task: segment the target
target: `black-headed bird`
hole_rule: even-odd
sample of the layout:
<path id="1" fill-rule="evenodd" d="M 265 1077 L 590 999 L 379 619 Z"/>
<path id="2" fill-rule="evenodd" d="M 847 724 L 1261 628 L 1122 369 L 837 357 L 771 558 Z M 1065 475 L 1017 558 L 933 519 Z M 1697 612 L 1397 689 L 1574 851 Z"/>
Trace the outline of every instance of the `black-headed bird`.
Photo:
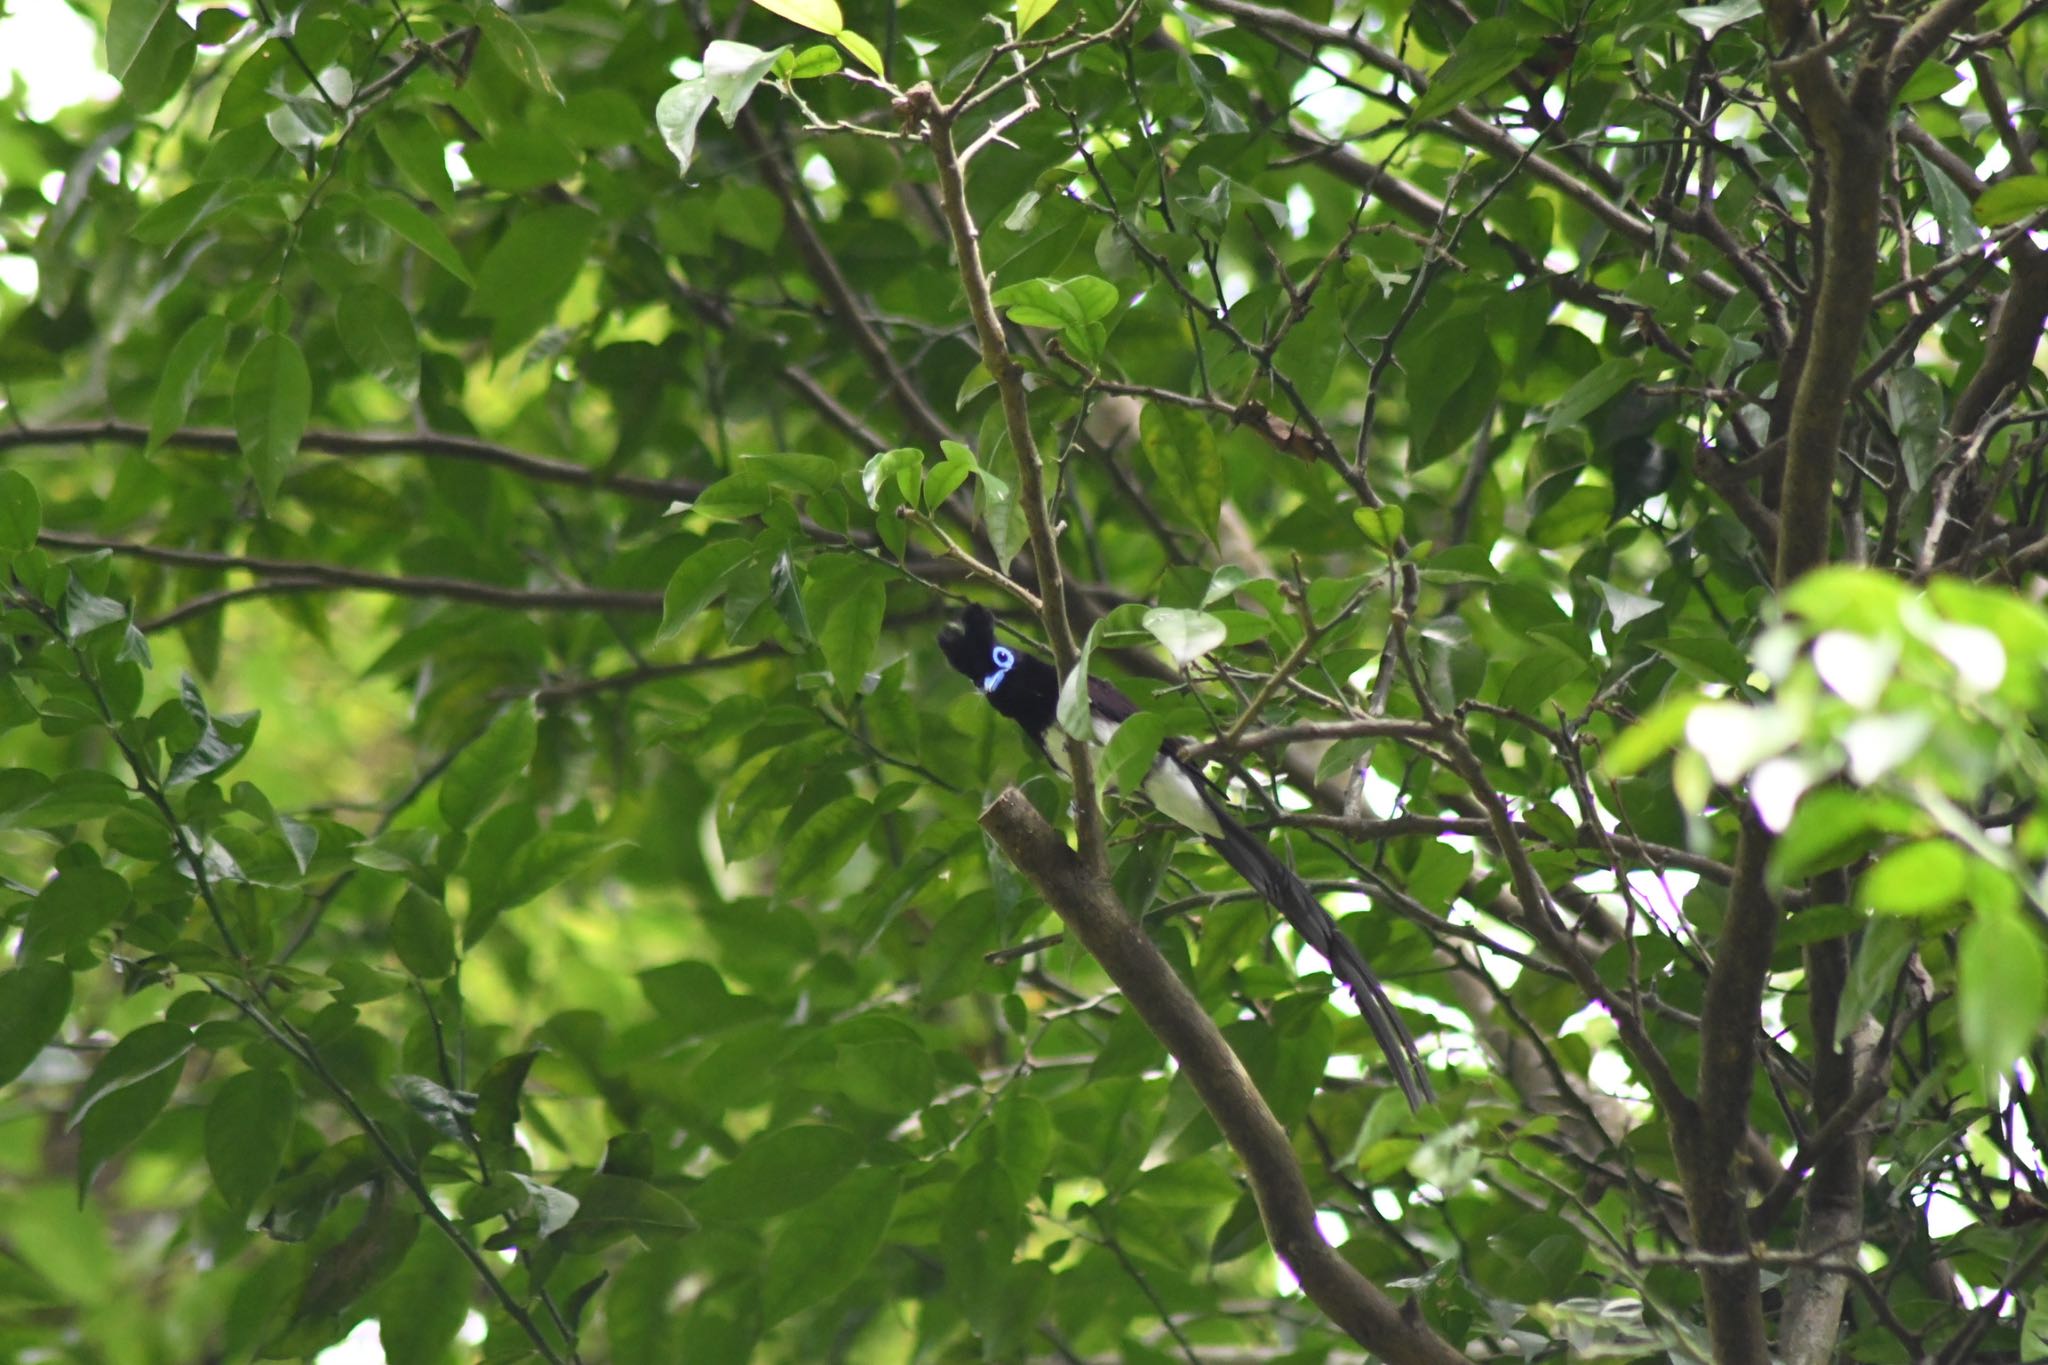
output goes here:
<path id="1" fill-rule="evenodd" d="M 1316 950 L 1353 995 L 1412 1109 L 1434 1098 L 1415 1043 L 1361 953 L 1339 928 L 1308 886 L 1257 837 L 1234 818 L 1221 791 L 1180 755 L 1185 742 L 1172 738 L 1163 743 L 1141 786 L 1153 807 L 1201 837 Z M 996 639 L 994 616 L 981 605 L 970 605 L 957 623 L 942 628 L 938 641 L 950 665 L 973 682 L 997 712 L 1016 722 L 1061 776 L 1070 779 L 1064 734 L 1057 721 L 1061 678 L 1050 663 Z M 1092 744 L 1099 749 L 1138 708 L 1114 686 L 1093 676 L 1088 681 Z"/>

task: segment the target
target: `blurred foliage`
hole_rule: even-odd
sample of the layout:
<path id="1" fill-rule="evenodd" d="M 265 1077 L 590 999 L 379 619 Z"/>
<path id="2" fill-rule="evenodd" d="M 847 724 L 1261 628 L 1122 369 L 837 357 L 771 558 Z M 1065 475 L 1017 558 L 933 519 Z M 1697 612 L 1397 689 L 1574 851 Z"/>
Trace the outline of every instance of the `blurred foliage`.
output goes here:
<path id="1" fill-rule="evenodd" d="M 1409 1115 L 1349 1003 L 1216 859 L 1118 801 L 1118 891 L 1220 1022 L 1284 1124 L 1343 1252 L 1459 1346 L 1532 1358 L 1703 1359 L 1710 1349 L 1668 1112 L 1643 1072 L 1649 1048 L 1689 1087 L 1745 811 L 1767 828 L 1777 907 L 1740 1169 L 1771 1323 L 1815 1265 L 1854 1267 L 1839 1359 L 2023 1359 L 2043 1350 L 2045 954 L 2043 475 L 2043 24 L 2022 0 L 1970 6 L 1901 76 L 1882 186 L 1877 272 L 1833 484 L 1833 520 L 1782 517 L 1776 483 L 1822 282 L 1817 144 L 1757 4 L 1360 2 L 676 3 L 192 6 L 88 0 L 120 98 L 32 119 L 21 85 L 0 98 L 0 826 L 0 1356 L 114 1363 L 310 1357 L 373 1318 L 387 1360 L 819 1361 L 1345 1359 L 1350 1344 L 1285 1278 L 1229 1150 L 1159 1047 L 974 824 L 987 796 L 1017 781 L 1053 816 L 1065 796 L 930 643 L 964 595 L 998 603 L 992 570 L 1031 579 L 1016 457 L 970 317 L 915 86 L 931 82 L 970 161 L 967 207 L 1056 480 L 1071 609 L 1152 735 L 1252 738 L 1233 788 L 1340 913 L 1423 1037 L 1441 1100 Z M 1856 1132 L 1847 1240 L 1816 1246 L 1803 1178 Z M 1922 15 L 1826 4 L 1823 61 L 1847 65 Z M 1769 565 L 1790 536 L 1843 563 L 1777 593 Z M 1816 1059 L 1854 1045 L 1854 1094 L 1830 1091 Z M 1437 727 L 1371 740 L 1376 719 Z"/>

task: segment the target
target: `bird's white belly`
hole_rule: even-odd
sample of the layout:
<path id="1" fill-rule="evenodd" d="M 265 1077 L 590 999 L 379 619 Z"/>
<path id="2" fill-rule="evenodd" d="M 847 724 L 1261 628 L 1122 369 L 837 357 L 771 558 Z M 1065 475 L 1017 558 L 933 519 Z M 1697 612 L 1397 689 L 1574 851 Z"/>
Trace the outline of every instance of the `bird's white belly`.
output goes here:
<path id="1" fill-rule="evenodd" d="M 1154 762 L 1143 783 L 1144 794 L 1160 812 L 1192 831 L 1207 836 L 1220 835 L 1221 826 L 1195 778 L 1170 758 L 1162 756 Z M 1055 731 L 1048 736 L 1054 741 L 1046 746 L 1052 763 L 1059 773 L 1071 782 L 1064 731 Z M 1116 732 L 1118 724 L 1098 716 L 1094 718 L 1095 741 L 1091 746 L 1092 755 L 1097 758 Z"/>

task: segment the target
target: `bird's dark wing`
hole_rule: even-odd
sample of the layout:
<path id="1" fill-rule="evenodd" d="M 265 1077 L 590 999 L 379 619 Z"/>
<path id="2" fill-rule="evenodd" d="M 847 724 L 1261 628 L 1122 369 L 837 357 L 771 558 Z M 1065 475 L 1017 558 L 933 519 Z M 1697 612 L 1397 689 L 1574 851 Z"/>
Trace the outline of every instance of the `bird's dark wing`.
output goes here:
<path id="1" fill-rule="evenodd" d="M 1091 709 L 1097 714 L 1114 724 L 1120 724 L 1136 713 L 1139 709 L 1133 701 L 1112 684 L 1098 677 L 1089 676 L 1089 697 Z"/>

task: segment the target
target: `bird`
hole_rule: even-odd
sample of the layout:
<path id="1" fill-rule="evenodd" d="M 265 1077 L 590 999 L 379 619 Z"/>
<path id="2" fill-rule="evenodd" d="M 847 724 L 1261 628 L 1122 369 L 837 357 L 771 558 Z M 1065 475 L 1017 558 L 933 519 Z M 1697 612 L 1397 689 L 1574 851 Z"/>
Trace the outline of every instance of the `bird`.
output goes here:
<path id="1" fill-rule="evenodd" d="M 1435 1098 L 1415 1043 L 1365 959 L 1300 877 L 1234 816 L 1222 791 L 1181 755 L 1187 741 L 1171 737 L 1162 744 L 1141 785 L 1152 807 L 1202 838 L 1324 958 L 1355 999 L 1412 1111 Z M 969 604 L 957 621 L 942 628 L 937 641 L 950 666 L 971 681 L 996 711 L 1016 723 L 1061 777 L 1070 781 L 1067 747 L 1057 720 L 1060 678 L 1053 665 L 1025 650 L 997 641 L 995 616 L 981 604 Z M 1121 724 L 1139 710 L 1135 703 L 1110 683 L 1091 676 L 1088 686 L 1093 747 L 1105 746 Z"/>

